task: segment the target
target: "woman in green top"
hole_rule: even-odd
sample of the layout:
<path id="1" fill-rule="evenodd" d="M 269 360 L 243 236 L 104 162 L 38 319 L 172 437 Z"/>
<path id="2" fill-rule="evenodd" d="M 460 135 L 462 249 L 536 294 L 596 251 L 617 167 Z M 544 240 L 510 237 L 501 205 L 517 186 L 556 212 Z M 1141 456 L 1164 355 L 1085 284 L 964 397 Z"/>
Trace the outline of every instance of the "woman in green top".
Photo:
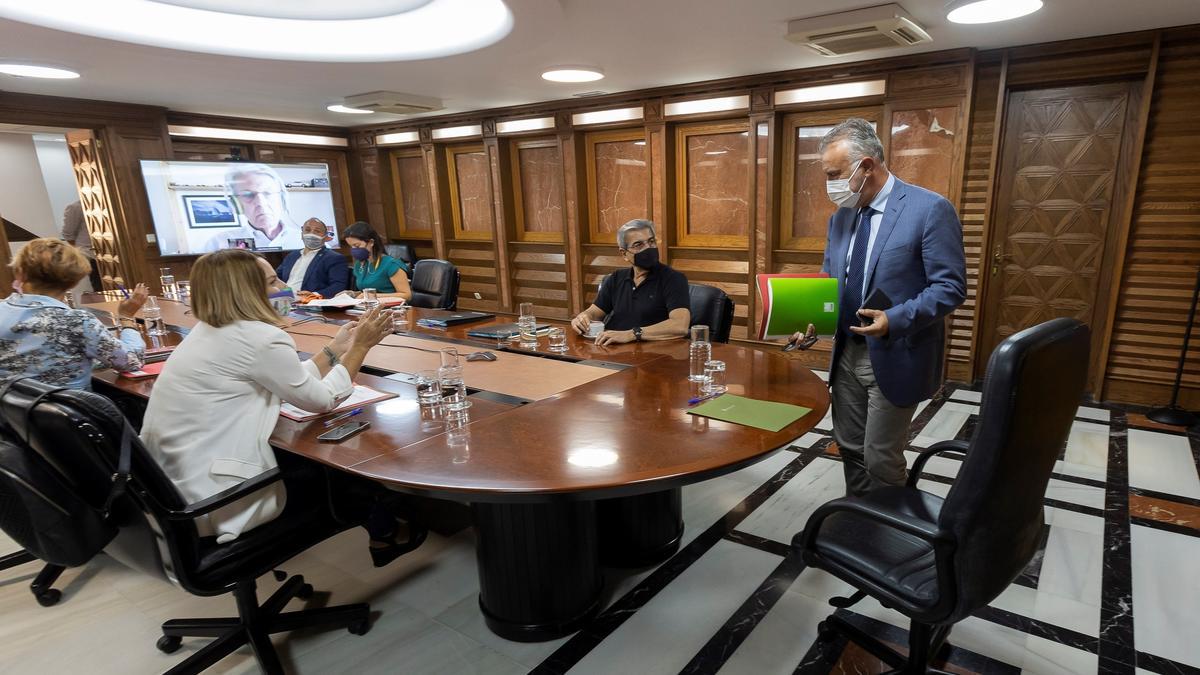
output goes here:
<path id="1" fill-rule="evenodd" d="M 365 221 L 357 221 L 344 231 L 343 237 L 351 252 L 354 261 L 352 269 L 358 289 L 374 288 L 380 298 L 387 297 L 397 297 L 409 300 L 412 294 L 406 267 L 403 262 L 386 254 L 382 237 Z"/>

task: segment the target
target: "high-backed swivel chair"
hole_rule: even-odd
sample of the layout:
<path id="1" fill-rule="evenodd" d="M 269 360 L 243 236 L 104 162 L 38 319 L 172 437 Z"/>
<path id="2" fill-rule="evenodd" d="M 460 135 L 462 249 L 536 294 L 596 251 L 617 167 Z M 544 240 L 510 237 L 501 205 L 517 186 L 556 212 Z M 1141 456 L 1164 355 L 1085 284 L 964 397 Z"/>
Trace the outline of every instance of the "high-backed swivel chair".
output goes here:
<path id="1" fill-rule="evenodd" d="M 978 424 L 970 442 L 948 441 L 934 444 L 916 459 L 906 486 L 875 489 L 863 496 L 833 500 L 818 509 L 792 543 L 807 565 L 829 572 L 859 590 L 850 597 L 830 600 L 835 607 L 848 607 L 868 595 L 911 619 L 907 659 L 836 615 L 827 618 L 818 629 L 823 641 L 835 632 L 843 633 L 902 673 L 925 673 L 953 625 L 998 597 L 1022 571 L 1036 552 L 1044 522 L 1043 501 L 1051 471 L 1065 444 L 1086 383 L 1090 340 L 1088 328 L 1074 319 L 1055 319 L 1010 336 L 995 349 L 988 363 Z M 963 456 L 961 467 L 945 500 L 916 488 L 924 466 L 931 457 L 949 451 Z"/>
<path id="2" fill-rule="evenodd" d="M 269 635 L 308 627 L 343 628 L 360 635 L 369 630 L 368 604 L 357 604 L 287 612 L 282 609 L 293 597 L 308 598 L 314 590 L 299 576 L 275 575 L 285 583 L 262 604 L 256 598 L 256 580 L 309 547 L 355 524 L 340 521 L 329 507 L 328 485 L 319 471 L 302 481 L 276 468 L 204 500 L 189 505 L 135 436 L 129 433 L 128 478 L 125 490 L 112 504 L 110 520 L 119 530 L 104 552 L 131 567 L 168 580 L 198 596 L 234 594 L 239 616 L 227 618 L 176 619 L 165 622 L 157 647 L 168 654 L 178 649 L 184 636 L 215 638 L 187 659 L 170 670 L 169 674 L 199 673 L 248 642 L 264 673 L 284 672 Z M 125 420 L 109 400 L 95 393 L 75 390 L 57 390 L 28 378 L 10 385 L 0 399 L 0 418 L 33 447 L 59 465 L 69 467 L 72 480 L 83 492 L 106 493 L 119 469 Z M 195 520 L 281 479 L 293 497 L 279 518 L 244 533 L 231 543 L 217 544 L 214 537 L 200 537 Z"/>
<path id="3" fill-rule="evenodd" d="M 407 244 L 385 244 L 385 250 L 386 254 L 403 262 L 411 274 L 416 260 L 415 254 L 411 246 Z"/>
<path id="4" fill-rule="evenodd" d="M 710 341 L 715 342 L 728 343 L 734 314 L 734 303 L 722 289 L 702 284 L 689 283 L 689 308 L 691 325 L 709 325 Z"/>
<path id="5" fill-rule="evenodd" d="M 460 274 L 455 265 L 445 260 L 435 259 L 422 259 L 415 264 L 411 278 L 412 297 L 409 304 L 415 307 L 452 310 L 456 308 Z"/>

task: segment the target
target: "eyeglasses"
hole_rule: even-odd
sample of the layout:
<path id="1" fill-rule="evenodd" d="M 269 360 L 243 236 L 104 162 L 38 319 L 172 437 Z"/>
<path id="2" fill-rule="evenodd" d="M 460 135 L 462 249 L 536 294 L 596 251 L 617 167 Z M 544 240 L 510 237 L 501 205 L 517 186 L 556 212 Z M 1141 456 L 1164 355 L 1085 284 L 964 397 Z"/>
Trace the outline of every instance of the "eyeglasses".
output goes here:
<path id="1" fill-rule="evenodd" d="M 628 246 L 626 250 L 635 253 L 637 253 L 649 247 L 656 247 L 657 245 L 656 238 L 652 237 L 648 239 L 636 242 Z"/>
<path id="2" fill-rule="evenodd" d="M 280 191 L 241 191 L 234 193 L 238 198 L 249 202 L 259 196 L 266 197 L 273 197 L 279 195 Z"/>

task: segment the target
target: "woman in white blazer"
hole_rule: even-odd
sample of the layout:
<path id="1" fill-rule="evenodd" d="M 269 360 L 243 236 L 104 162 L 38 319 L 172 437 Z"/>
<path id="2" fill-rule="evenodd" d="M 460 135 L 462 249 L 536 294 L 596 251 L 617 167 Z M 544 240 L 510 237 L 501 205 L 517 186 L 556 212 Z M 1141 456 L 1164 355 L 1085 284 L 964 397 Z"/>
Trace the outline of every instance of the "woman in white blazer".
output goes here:
<path id="1" fill-rule="evenodd" d="M 199 322 L 175 350 L 155 383 L 144 420 L 141 438 L 186 499 L 195 502 L 241 483 L 278 465 L 268 440 L 277 422 L 282 400 L 309 411 L 330 411 L 353 390 L 352 378 L 359 370 L 368 351 L 393 330 L 390 312 L 377 309 L 368 312 L 357 322 L 344 325 L 330 343 L 308 360 L 300 361 L 293 339 L 280 328 L 280 320 L 267 300 L 269 264 L 246 250 L 227 249 L 202 256 L 191 269 L 192 311 Z M 201 536 L 216 536 L 218 544 L 234 540 L 242 533 L 278 517 L 287 499 L 282 483 L 275 483 L 198 521 Z M 393 540 L 399 525 L 394 517 L 381 517 L 376 507 L 369 518 L 373 557 L 377 548 L 385 553 L 398 551 Z"/>

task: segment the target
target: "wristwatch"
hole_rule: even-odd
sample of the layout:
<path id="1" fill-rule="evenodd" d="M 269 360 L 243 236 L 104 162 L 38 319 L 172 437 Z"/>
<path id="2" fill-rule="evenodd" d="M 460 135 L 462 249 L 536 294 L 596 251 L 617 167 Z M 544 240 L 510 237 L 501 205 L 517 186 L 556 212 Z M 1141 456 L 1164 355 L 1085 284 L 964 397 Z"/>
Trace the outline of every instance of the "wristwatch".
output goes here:
<path id="1" fill-rule="evenodd" d="M 642 327 L 636 327 L 632 329 L 635 341 L 642 341 L 642 335 L 643 331 Z"/>

